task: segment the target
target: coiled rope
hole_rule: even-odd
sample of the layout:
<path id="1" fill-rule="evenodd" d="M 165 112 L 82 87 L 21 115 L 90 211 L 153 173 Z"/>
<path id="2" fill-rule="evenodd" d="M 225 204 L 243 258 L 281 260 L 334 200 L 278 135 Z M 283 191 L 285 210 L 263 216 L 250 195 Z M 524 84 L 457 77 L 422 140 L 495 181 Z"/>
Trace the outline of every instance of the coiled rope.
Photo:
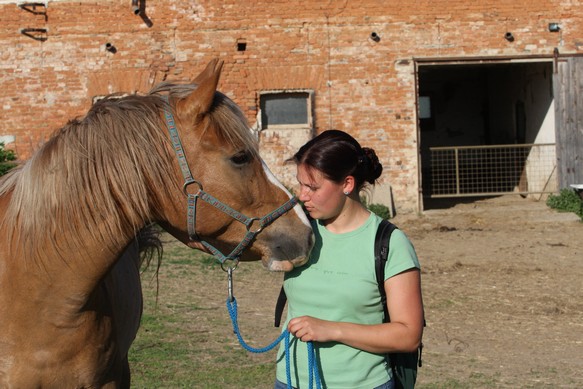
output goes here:
<path id="1" fill-rule="evenodd" d="M 233 326 L 233 330 L 237 337 L 242 347 L 248 351 L 255 353 L 261 353 L 269 351 L 275 347 L 280 342 L 285 339 L 284 347 L 285 347 L 286 370 L 287 382 L 287 388 L 292 389 L 291 381 L 290 344 L 290 333 L 286 328 L 275 341 L 265 347 L 259 348 L 254 348 L 248 345 L 243 339 L 239 329 L 238 322 L 237 303 L 235 298 L 231 296 L 227 299 L 226 304 Z M 312 342 L 307 342 L 308 354 L 308 367 L 309 389 L 313 389 L 313 381 L 315 381 L 317 389 L 321 389 L 321 384 L 314 347 Z"/>

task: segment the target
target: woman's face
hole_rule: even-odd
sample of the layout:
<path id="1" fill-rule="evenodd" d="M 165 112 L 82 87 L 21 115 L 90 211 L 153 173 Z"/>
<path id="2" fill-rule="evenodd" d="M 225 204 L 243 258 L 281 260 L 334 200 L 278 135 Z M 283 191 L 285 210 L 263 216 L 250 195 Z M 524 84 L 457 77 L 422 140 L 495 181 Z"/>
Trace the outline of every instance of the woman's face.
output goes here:
<path id="1" fill-rule="evenodd" d="M 301 164 L 297 166 L 297 178 L 300 188 L 299 200 L 303 202 L 305 208 L 313 219 L 328 220 L 336 218 L 342 210 L 346 201 L 346 195 L 343 193 L 345 185 L 336 183 L 326 178 L 320 171 Z"/>

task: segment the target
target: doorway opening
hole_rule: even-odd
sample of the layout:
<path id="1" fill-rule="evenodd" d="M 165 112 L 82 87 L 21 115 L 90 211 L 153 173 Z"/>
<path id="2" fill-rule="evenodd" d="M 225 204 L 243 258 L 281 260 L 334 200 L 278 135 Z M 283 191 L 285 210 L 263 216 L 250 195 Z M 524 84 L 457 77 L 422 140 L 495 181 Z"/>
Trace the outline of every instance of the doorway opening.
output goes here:
<path id="1" fill-rule="evenodd" d="M 417 63 L 419 134 L 421 173 L 421 202 L 423 210 L 452 206 L 459 202 L 474 201 L 478 198 L 514 193 L 526 196 L 538 196 L 556 191 L 555 123 L 553 93 L 553 62 L 549 61 L 511 61 L 468 63 Z"/>

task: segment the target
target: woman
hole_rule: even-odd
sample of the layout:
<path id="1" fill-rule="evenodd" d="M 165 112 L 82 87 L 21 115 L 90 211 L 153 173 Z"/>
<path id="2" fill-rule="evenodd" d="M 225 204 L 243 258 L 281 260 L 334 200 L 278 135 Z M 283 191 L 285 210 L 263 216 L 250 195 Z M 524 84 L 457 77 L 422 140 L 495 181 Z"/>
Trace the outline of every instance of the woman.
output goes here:
<path id="1" fill-rule="evenodd" d="M 360 192 L 369 185 L 374 185 L 383 170 L 373 149 L 363 147 L 351 136 L 337 129 L 324 132 L 301 147 L 294 157 L 300 189 L 299 197 L 312 219 L 312 225 L 316 235 L 316 242 L 308 264 L 285 274 L 284 287 L 288 300 L 287 328 L 292 336 L 290 347 L 290 363 L 292 385 L 296 388 L 308 388 L 308 351 L 305 342 L 313 341 L 322 385 L 327 388 L 393 388 L 392 374 L 385 362 L 385 353 L 413 351 L 419 346 L 423 329 L 423 310 L 421 293 L 419 264 L 414 249 L 406 236 L 399 229 L 393 232 L 390 242 L 389 256 L 385 270 L 385 287 L 391 323 L 383 323 L 383 313 L 374 268 L 374 239 L 381 218 L 369 211 L 360 201 Z M 287 379 L 285 350 L 282 345 L 278 354 L 276 389 L 286 388 Z"/>

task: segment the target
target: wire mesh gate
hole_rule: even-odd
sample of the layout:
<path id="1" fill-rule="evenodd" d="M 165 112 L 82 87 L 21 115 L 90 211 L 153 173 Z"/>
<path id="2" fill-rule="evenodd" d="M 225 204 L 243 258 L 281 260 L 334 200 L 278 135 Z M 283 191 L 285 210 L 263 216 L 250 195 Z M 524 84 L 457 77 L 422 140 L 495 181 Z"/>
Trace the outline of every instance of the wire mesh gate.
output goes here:
<path id="1" fill-rule="evenodd" d="M 534 144 L 479 146 L 449 147 L 430 147 L 430 172 L 429 177 L 424 177 L 424 193 L 429 192 L 430 197 L 457 197 L 499 195 L 511 193 L 518 194 L 533 194 L 552 193 L 557 191 L 556 174 L 556 156 L 555 144 Z"/>

